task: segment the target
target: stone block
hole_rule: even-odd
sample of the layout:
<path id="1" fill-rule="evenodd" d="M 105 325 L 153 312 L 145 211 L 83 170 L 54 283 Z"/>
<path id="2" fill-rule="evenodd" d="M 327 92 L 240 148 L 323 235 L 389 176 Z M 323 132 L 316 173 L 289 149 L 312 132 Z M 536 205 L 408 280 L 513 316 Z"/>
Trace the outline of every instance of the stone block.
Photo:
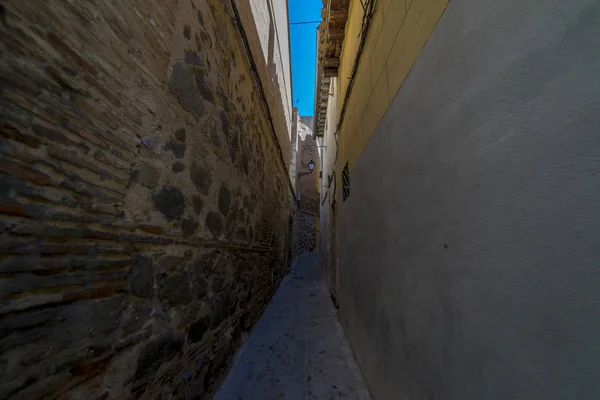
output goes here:
<path id="1" fill-rule="evenodd" d="M 184 157 L 186 149 L 186 145 L 173 140 L 169 140 L 164 146 L 163 150 L 167 151 L 171 151 L 175 158 L 180 159 Z"/>
<path id="2" fill-rule="evenodd" d="M 221 185 L 220 192 L 219 190 L 218 206 L 219 210 L 224 216 L 228 215 L 231 203 L 231 195 L 228 189 L 225 185 Z"/>
<path id="3" fill-rule="evenodd" d="M 174 173 L 178 173 L 184 170 L 185 168 L 185 164 L 178 162 L 177 162 L 172 165 L 172 172 Z"/>
<path id="4" fill-rule="evenodd" d="M 201 119 L 204 115 L 204 109 L 203 100 L 194 83 L 195 79 L 192 67 L 181 61 L 177 61 L 173 66 L 169 86 L 173 94 L 185 108 L 191 112 L 197 119 Z"/>
<path id="5" fill-rule="evenodd" d="M 183 218 L 181 222 L 181 226 L 182 232 L 183 237 L 188 237 L 194 235 L 199 225 L 199 223 L 194 219 Z"/>
<path id="6" fill-rule="evenodd" d="M 130 274 L 127 280 L 127 290 L 138 297 L 147 298 L 152 296 L 154 292 L 153 285 L 154 287 L 154 281 L 153 260 L 149 257 L 138 255 L 134 255 Z"/>
<path id="7" fill-rule="evenodd" d="M 142 348 L 139 354 L 134 380 L 132 387 L 132 392 L 147 384 L 152 377 L 158 370 L 162 364 L 172 359 L 182 348 L 184 341 L 183 337 L 170 333 L 166 333 L 152 340 Z"/>
<path id="8" fill-rule="evenodd" d="M 192 300 L 192 293 L 190 285 L 190 276 L 185 270 L 180 272 L 176 272 L 160 278 L 158 283 L 160 288 L 160 296 L 168 301 L 171 306 L 186 304 Z"/>
<path id="9" fill-rule="evenodd" d="M 206 221 L 206 225 L 211 234 L 216 237 L 219 237 L 223 231 L 223 219 L 221 215 L 216 212 L 212 211 L 207 214 Z"/>
<path id="10" fill-rule="evenodd" d="M 185 207 L 185 197 L 179 188 L 167 186 L 156 190 L 151 193 L 151 197 L 157 210 L 169 221 L 179 218 L 183 214 Z"/>
<path id="11" fill-rule="evenodd" d="M 198 161 L 193 161 L 190 170 L 190 177 L 194 185 L 199 192 L 206 195 L 209 191 L 212 184 L 212 179 L 210 170 L 202 163 Z"/>
<path id="12" fill-rule="evenodd" d="M 175 136 L 177 140 L 184 142 L 186 141 L 186 132 L 185 128 L 182 128 L 175 131 L 174 136 Z"/>
<path id="13" fill-rule="evenodd" d="M 204 203 L 204 201 L 201 196 L 194 195 L 192 201 L 194 211 L 196 214 L 200 214 L 202 211 Z"/>
<path id="14" fill-rule="evenodd" d="M 151 189 L 155 188 L 158 184 L 161 175 L 159 170 L 157 168 L 146 162 L 142 162 L 137 166 L 132 175 L 131 178 L 132 181 L 140 184 Z"/>
<path id="15" fill-rule="evenodd" d="M 209 329 L 209 325 L 210 321 L 205 318 L 200 319 L 195 321 L 189 326 L 188 331 L 188 341 L 191 343 L 196 343 L 200 341 L 204 335 L 205 332 Z"/>

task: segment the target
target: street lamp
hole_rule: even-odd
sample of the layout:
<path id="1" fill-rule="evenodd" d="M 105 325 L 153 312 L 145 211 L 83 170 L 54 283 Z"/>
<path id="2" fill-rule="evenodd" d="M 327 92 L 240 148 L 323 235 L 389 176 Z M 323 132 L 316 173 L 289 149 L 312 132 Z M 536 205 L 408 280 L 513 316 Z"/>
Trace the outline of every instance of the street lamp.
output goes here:
<path id="1" fill-rule="evenodd" d="M 310 174 L 314 171 L 315 166 L 315 162 L 311 159 L 308 163 L 308 166 L 309 172 L 299 172 L 298 176 L 301 177 Z"/>

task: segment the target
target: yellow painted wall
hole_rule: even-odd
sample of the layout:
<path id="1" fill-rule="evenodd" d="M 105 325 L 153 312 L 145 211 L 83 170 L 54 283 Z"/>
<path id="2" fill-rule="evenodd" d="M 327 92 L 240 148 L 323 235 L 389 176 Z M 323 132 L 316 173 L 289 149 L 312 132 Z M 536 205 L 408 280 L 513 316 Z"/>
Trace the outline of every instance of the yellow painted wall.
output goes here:
<path id="1" fill-rule="evenodd" d="M 341 110 L 344 97 L 347 89 L 350 76 L 355 55 L 357 51 L 359 43 L 359 37 L 363 13 L 362 7 L 359 0 L 355 1 L 351 0 L 349 10 L 348 17 L 345 29 L 344 41 L 342 47 L 340 59 L 340 64 L 338 72 L 338 77 L 345 77 L 345 79 L 338 79 L 338 110 Z"/>
<path id="2" fill-rule="evenodd" d="M 382 117 L 404 81 L 417 57 L 429 38 L 448 3 L 448 0 L 377 0 L 376 6 L 347 106 L 344 118 L 339 135 L 340 158 L 338 172 L 338 176 L 347 161 L 351 171 Z M 338 110 L 341 111 L 358 46 L 363 13 L 360 0 L 351 0 L 344 42 L 342 49 L 338 79 Z"/>

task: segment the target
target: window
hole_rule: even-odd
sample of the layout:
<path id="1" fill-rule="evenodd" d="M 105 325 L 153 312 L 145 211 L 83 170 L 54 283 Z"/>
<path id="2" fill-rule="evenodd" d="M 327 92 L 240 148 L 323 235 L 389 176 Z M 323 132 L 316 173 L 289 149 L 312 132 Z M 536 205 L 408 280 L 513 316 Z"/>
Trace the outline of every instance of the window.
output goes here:
<path id="1" fill-rule="evenodd" d="M 347 162 L 342 172 L 342 187 L 343 201 L 344 201 L 349 197 L 350 191 L 350 184 L 349 169 L 348 164 Z"/>

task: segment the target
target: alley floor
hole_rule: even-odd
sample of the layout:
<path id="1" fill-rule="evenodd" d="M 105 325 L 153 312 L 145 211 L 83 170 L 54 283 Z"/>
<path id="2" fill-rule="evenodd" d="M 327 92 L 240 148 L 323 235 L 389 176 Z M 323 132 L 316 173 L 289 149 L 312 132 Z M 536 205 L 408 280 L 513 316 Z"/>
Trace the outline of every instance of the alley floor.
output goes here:
<path id="1" fill-rule="evenodd" d="M 370 400 L 369 395 L 342 328 L 336 317 L 336 313 L 320 269 L 318 255 L 302 255 L 284 280 L 251 334 L 245 346 L 240 351 L 229 374 L 214 398 L 216 400 L 269 400 L 273 399 L 304 400 L 326 400 L 337 399 Z"/>

